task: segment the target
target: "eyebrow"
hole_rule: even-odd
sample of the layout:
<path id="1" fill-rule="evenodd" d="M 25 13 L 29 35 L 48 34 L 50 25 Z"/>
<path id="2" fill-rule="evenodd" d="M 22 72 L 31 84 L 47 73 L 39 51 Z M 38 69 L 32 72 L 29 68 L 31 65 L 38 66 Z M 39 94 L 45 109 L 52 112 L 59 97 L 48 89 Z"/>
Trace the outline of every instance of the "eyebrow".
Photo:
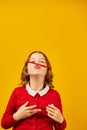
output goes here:
<path id="1" fill-rule="evenodd" d="M 44 60 L 46 59 L 44 58 L 38 58 Z M 37 58 L 30 58 L 32 60 Z"/>

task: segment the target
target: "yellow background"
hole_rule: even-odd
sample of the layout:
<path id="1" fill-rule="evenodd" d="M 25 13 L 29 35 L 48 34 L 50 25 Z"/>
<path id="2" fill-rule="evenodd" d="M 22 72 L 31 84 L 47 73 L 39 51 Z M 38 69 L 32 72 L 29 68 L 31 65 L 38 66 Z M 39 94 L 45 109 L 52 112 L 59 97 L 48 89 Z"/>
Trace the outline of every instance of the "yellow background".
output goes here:
<path id="1" fill-rule="evenodd" d="M 81 0 L 63 1 L 59 2 L 56 0 L 51 0 L 53 1 L 48 0 L 36 1 L 18 0 L 14 2 L 12 1 L 5 1 L 1 0 L 0 3 L 0 120 L 5 108 L 7 103 L 9 99 L 10 95 L 14 88 L 18 86 L 20 79 L 21 72 L 25 61 L 29 53 L 35 50 L 39 50 L 45 52 L 48 57 L 52 65 L 54 77 L 54 84 L 56 89 L 60 92 L 63 106 L 64 115 L 67 121 L 67 126 L 66 130 L 87 130 L 87 73 L 87 18 L 87 4 L 85 0 Z M 1 128 L 0 126 L 0 130 L 4 130 Z"/>

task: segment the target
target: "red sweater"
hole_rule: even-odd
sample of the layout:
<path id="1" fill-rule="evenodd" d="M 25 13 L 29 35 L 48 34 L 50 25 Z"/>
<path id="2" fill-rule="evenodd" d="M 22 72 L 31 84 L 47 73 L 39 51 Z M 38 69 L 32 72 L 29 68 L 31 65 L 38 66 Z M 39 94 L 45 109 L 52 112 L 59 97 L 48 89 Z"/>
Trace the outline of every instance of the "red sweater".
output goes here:
<path id="1" fill-rule="evenodd" d="M 56 122 L 47 116 L 46 107 L 49 104 L 53 104 L 60 109 L 61 113 L 62 112 L 62 108 L 60 96 L 58 92 L 56 90 L 50 89 L 48 91 L 45 95 L 41 96 L 38 94 L 37 93 L 34 97 L 28 93 L 25 87 L 26 86 L 22 86 L 22 87 L 15 88 L 11 96 L 6 109 L 4 114 L 3 115 L 1 122 L 2 127 L 6 129 L 13 127 L 13 130 L 53 130 L 53 125 L 55 129 L 56 130 L 64 130 L 66 127 L 66 121 L 64 120 L 62 124 L 61 124 L 57 122 Z M 39 112 L 36 114 L 32 116 L 25 119 L 23 119 L 19 121 L 15 121 L 13 118 L 13 113 L 14 113 L 18 110 L 20 106 L 24 104 L 27 100 L 29 103 L 29 105 L 37 105 L 37 108 L 41 109 L 41 112 Z"/>

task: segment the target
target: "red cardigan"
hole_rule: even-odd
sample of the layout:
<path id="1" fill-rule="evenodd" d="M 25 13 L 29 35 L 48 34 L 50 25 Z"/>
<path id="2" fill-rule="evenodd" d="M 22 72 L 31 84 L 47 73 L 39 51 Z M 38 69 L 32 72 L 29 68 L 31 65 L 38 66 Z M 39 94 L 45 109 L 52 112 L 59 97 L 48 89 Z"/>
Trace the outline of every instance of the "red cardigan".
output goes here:
<path id="1" fill-rule="evenodd" d="M 62 124 L 59 123 L 53 120 L 47 116 L 46 107 L 49 104 L 53 104 L 60 109 L 61 113 L 62 111 L 62 106 L 60 96 L 58 92 L 56 90 L 50 89 L 48 91 L 45 95 L 41 96 L 38 94 L 35 96 L 34 97 L 29 94 L 26 89 L 25 86 L 21 86 L 23 87 L 19 87 L 15 88 L 11 96 L 7 106 L 4 114 L 3 115 L 1 122 L 2 127 L 6 129 L 13 127 L 13 130 L 53 130 L 53 125 L 55 129 L 56 130 L 64 130 L 66 127 L 66 121 L 64 120 Z M 29 117 L 25 119 L 23 119 L 19 121 L 15 121 L 13 118 L 13 113 L 14 113 L 18 110 L 20 106 L 24 104 L 27 100 L 29 103 L 29 105 L 37 105 L 37 107 L 41 109 L 41 112 L 39 112 L 31 117 Z"/>

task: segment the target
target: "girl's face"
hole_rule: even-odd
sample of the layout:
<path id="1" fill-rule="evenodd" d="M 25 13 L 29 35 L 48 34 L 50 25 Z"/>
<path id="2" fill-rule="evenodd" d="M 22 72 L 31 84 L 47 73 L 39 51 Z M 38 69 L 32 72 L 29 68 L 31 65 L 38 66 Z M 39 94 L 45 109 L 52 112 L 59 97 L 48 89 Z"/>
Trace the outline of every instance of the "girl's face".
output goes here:
<path id="1" fill-rule="evenodd" d="M 44 58 L 43 54 L 39 53 L 34 53 L 30 56 L 30 60 L 29 58 L 30 63 L 28 63 L 28 74 L 31 75 L 41 75 L 45 77 L 45 76 L 47 72 L 47 68 L 42 66 L 40 66 L 40 64 L 43 65 L 48 65 L 46 63 L 45 56 Z M 35 65 L 35 63 L 36 63 L 36 64 Z"/>

